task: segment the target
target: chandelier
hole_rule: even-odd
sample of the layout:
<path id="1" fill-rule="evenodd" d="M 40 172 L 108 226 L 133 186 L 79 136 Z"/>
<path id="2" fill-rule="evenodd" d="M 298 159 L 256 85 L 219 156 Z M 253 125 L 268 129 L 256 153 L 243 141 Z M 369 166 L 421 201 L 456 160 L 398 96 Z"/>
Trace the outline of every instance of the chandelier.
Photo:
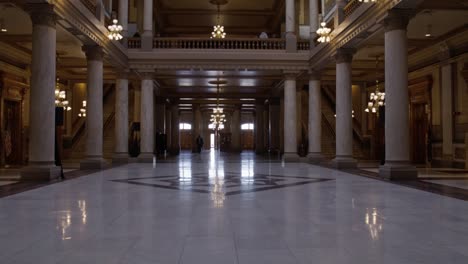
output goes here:
<path id="1" fill-rule="evenodd" d="M 78 116 L 81 117 L 86 117 L 86 108 L 87 102 L 85 99 L 82 103 L 82 108 L 81 108 L 79 113 Z"/>
<path id="2" fill-rule="evenodd" d="M 218 5 L 217 6 L 217 23 L 214 27 L 213 25 L 213 31 L 210 38 L 213 39 L 223 39 L 226 37 L 226 33 L 224 31 L 224 26 L 220 25 L 220 5 L 223 4 L 223 5 L 228 3 L 227 2 L 226 0 L 211 0 L 210 3 Z"/>
<path id="3" fill-rule="evenodd" d="M 69 111 L 72 109 L 69 105 L 69 101 L 66 98 L 66 91 L 60 90 L 59 78 L 57 78 L 55 92 L 55 103 L 56 107 L 61 107 L 65 109 L 63 110 Z"/>
<path id="4" fill-rule="evenodd" d="M 213 114 L 211 114 L 211 118 L 210 120 L 213 130 L 219 130 L 223 129 L 224 125 L 225 121 L 226 123 L 225 115 L 223 112 L 223 108 L 219 108 L 219 90 L 220 84 L 226 84 L 226 81 L 220 81 L 218 77 L 217 81 L 211 82 L 209 83 L 218 85 L 217 86 L 217 99 L 216 108 L 213 109 Z"/>
<path id="5" fill-rule="evenodd" d="M 316 32 L 319 36 L 318 40 L 317 41 L 321 43 L 326 43 L 330 42 L 331 38 L 330 37 L 331 28 L 326 27 L 326 22 L 324 21 L 322 22 L 321 23 L 319 28 Z"/>
<path id="6" fill-rule="evenodd" d="M 120 40 L 124 37 L 121 34 L 121 30 L 122 32 L 123 28 L 122 26 L 118 24 L 118 20 L 114 18 L 113 21 L 112 19 L 113 24 L 108 26 L 109 34 L 108 33 L 108 38 L 111 40 Z"/>
<path id="7" fill-rule="evenodd" d="M 370 93 L 370 100 L 367 105 L 367 107 L 364 112 L 370 113 L 369 112 L 373 113 L 377 113 L 378 112 L 378 108 L 385 105 L 385 92 L 380 92 L 379 86 L 378 73 L 378 68 L 379 60 L 377 56 L 376 63 L 376 87 L 375 92 Z"/>

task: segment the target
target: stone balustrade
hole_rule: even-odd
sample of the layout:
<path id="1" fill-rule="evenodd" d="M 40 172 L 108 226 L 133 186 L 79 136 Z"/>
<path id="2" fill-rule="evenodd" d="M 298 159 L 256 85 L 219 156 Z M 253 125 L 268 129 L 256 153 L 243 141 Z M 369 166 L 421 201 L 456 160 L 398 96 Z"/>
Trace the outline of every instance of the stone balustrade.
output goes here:
<path id="1" fill-rule="evenodd" d="M 155 38 L 153 41 L 153 49 L 215 49 L 238 50 L 285 50 L 286 46 L 284 39 L 275 38 L 265 39 L 210 39 L 188 38 Z M 137 49 L 141 48 L 141 38 L 128 38 L 128 49 Z M 297 44 L 297 50 L 302 51 L 309 50 L 310 44 L 308 40 L 300 40 Z"/>

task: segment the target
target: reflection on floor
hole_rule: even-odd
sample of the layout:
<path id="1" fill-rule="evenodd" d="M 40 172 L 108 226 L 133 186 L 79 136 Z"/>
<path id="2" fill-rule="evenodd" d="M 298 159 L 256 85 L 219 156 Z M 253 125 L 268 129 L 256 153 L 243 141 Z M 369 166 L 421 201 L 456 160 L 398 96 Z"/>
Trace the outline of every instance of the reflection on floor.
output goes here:
<path id="1" fill-rule="evenodd" d="M 0 199 L 0 258 L 2 264 L 19 263 L 189 263 L 193 264 L 228 263 L 282 264 L 297 263 L 396 263 L 401 264 L 468 263 L 468 203 L 461 200 L 303 163 L 285 164 L 258 158 L 251 154 L 219 156 L 215 153 L 198 155 L 184 154 L 178 158 L 167 162 L 150 164 L 129 164 L 10 196 Z M 300 181 L 308 183 L 288 185 Z M 270 188 L 265 190 L 255 190 L 262 187 Z M 230 191 L 240 191 L 227 195 Z"/>

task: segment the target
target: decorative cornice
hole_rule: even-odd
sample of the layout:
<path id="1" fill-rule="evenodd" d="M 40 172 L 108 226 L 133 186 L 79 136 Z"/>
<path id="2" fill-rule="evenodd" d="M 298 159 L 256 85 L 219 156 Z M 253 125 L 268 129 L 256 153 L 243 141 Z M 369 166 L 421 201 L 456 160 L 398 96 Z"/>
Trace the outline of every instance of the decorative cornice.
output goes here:
<path id="1" fill-rule="evenodd" d="M 51 27 L 55 28 L 56 27 L 56 23 L 57 17 L 54 11 L 54 5 L 49 4 L 45 3 L 42 3 L 38 4 L 27 4 L 26 9 L 30 14 L 33 25 L 39 25 Z"/>

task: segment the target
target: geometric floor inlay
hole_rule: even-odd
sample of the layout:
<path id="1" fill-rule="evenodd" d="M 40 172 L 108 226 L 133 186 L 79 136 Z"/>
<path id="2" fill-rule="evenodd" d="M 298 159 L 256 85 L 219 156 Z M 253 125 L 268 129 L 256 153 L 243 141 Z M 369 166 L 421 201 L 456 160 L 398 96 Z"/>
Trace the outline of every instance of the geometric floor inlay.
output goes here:
<path id="1" fill-rule="evenodd" d="M 302 185 L 329 181 L 334 179 L 305 177 L 295 176 L 271 175 L 258 173 L 254 173 L 246 176 L 239 173 L 223 172 L 224 175 L 210 176 L 206 173 L 192 173 L 188 176 L 181 176 L 177 175 L 165 176 L 143 177 L 115 180 L 110 181 L 157 188 L 187 191 L 202 193 L 212 193 L 215 188 L 222 189 L 225 196 L 251 192 L 256 192 Z"/>

